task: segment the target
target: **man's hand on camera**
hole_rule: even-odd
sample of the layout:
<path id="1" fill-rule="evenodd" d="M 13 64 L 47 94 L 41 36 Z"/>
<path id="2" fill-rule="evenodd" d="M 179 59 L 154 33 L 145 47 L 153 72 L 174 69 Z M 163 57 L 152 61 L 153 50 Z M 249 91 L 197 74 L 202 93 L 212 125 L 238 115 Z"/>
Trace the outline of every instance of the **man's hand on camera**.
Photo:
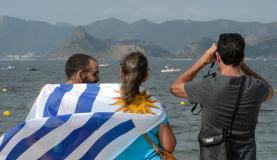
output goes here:
<path id="1" fill-rule="evenodd" d="M 211 63 L 215 61 L 214 56 L 215 53 L 217 49 L 217 47 L 215 43 L 213 43 L 210 48 L 206 50 L 200 59 L 201 59 L 202 63 L 206 65 L 207 64 Z"/>

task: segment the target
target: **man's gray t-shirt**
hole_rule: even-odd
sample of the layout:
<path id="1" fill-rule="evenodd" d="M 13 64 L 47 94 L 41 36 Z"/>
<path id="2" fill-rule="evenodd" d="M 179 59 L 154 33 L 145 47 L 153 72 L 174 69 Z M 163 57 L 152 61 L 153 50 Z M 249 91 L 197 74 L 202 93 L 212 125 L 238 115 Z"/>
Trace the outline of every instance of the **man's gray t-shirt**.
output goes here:
<path id="1" fill-rule="evenodd" d="M 195 103 L 202 104 L 202 124 L 201 129 L 206 130 L 211 128 L 219 130 L 225 129 L 229 129 L 231 122 L 232 116 L 234 109 L 240 86 L 243 77 L 235 77 L 219 75 L 219 76 L 196 80 L 186 83 L 185 90 L 191 103 Z M 255 144 L 255 128 L 258 121 L 258 116 L 260 107 L 262 102 L 264 101 L 268 94 L 268 88 L 265 83 L 261 81 L 251 77 L 246 77 L 246 82 L 242 94 L 239 109 L 234 121 L 232 133 L 233 137 L 237 137 L 238 139 L 243 140 L 252 139 Z"/>

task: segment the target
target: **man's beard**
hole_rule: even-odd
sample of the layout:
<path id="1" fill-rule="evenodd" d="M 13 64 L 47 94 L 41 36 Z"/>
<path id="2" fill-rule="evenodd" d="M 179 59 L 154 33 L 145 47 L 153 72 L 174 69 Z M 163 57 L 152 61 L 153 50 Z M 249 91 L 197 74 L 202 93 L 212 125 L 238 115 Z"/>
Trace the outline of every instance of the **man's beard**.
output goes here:
<path id="1" fill-rule="evenodd" d="M 97 83 L 98 81 L 97 80 L 93 81 L 87 80 L 83 80 L 82 84 L 83 83 Z"/>
<path id="2" fill-rule="evenodd" d="M 84 75 L 86 76 L 82 79 L 82 83 L 96 83 L 100 80 L 95 78 L 94 80 L 89 80 L 87 75 Z"/>

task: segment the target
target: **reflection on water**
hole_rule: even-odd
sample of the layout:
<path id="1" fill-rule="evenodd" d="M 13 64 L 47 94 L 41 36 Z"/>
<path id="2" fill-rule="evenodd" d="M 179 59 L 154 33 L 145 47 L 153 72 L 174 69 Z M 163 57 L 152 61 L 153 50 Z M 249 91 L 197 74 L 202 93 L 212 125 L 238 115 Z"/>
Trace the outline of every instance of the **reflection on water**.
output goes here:
<path id="1" fill-rule="evenodd" d="M 61 83 L 65 82 L 64 65 L 65 61 L 0 61 L 0 68 L 11 65 L 16 68 L 12 70 L 0 70 L 0 111 L 1 113 L 9 109 L 12 113 L 11 117 L 0 116 L 0 133 L 3 133 L 16 124 L 24 120 L 33 101 L 42 86 L 47 83 Z M 190 160 L 199 159 L 199 154 L 197 136 L 200 126 L 200 116 L 193 116 L 190 112 L 190 108 L 180 104 L 181 99 L 176 98 L 171 95 L 169 89 L 171 82 L 182 72 L 177 72 L 161 73 L 160 70 L 166 65 L 176 68 L 187 69 L 194 61 L 150 61 L 150 76 L 148 81 L 143 85 L 154 95 L 160 99 L 166 109 L 170 121 L 177 138 L 177 146 L 175 154 L 180 159 L 185 159 Z M 259 121 L 256 132 L 257 144 L 258 151 L 257 155 L 259 159 L 268 159 L 273 160 L 277 155 L 277 99 L 275 95 L 272 102 L 263 105 L 260 112 Z M 246 61 L 256 71 L 266 78 L 271 83 L 275 89 L 277 88 L 276 61 Z M 115 61 L 111 61 L 109 67 L 100 68 L 101 83 L 110 83 L 119 82 L 118 72 L 119 66 L 119 62 Z M 25 70 L 29 66 L 33 66 L 41 70 L 31 72 Z M 1 91 L 4 87 L 7 91 Z M 203 75 L 204 71 L 199 74 Z"/>

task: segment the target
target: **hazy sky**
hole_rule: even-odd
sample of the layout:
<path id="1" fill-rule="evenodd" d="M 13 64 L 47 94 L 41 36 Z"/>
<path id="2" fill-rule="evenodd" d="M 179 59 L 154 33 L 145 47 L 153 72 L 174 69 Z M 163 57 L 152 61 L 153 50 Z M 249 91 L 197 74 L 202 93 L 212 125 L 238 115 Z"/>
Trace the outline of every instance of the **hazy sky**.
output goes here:
<path id="1" fill-rule="evenodd" d="M 21 18 L 29 20 L 38 20 L 52 23 L 61 22 L 67 22 L 76 25 L 82 25 L 91 23 L 97 20 L 113 17 L 129 22 L 133 22 L 142 19 L 147 19 L 156 22 L 162 22 L 168 20 L 178 19 L 203 20 L 226 19 L 241 21 L 249 21 L 270 22 L 277 21 L 277 0 L 0 0 L 0 15 L 7 15 Z"/>

